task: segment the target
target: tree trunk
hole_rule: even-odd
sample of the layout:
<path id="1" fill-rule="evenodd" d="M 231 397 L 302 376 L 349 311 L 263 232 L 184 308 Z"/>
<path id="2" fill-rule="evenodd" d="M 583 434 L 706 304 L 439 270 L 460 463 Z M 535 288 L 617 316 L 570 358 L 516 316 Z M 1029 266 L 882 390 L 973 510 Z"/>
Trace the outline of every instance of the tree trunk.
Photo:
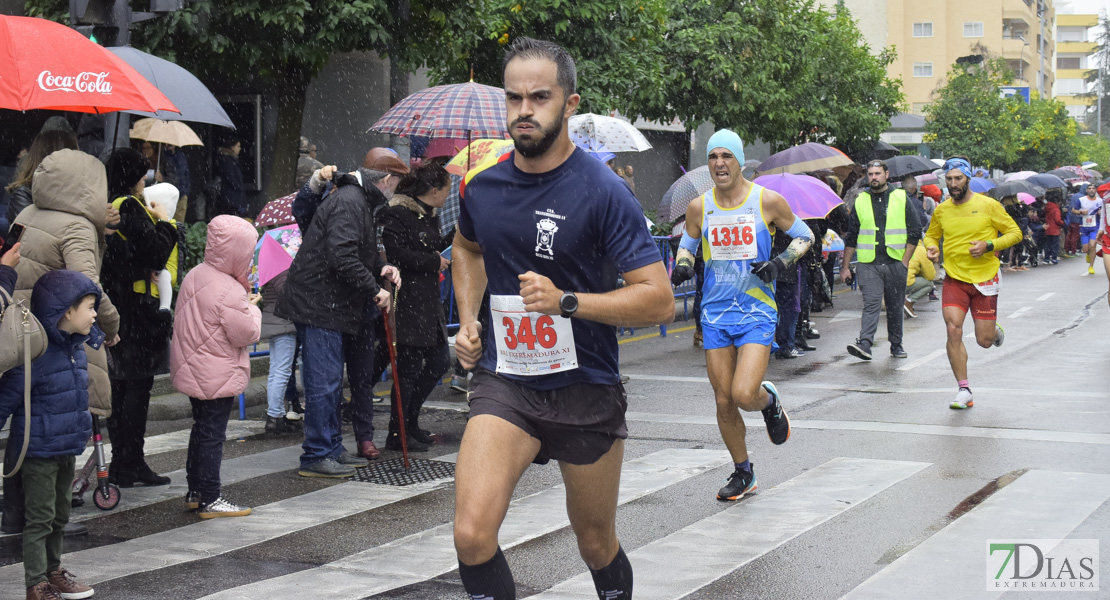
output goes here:
<path id="1" fill-rule="evenodd" d="M 408 38 L 411 19 L 411 9 L 409 0 L 400 0 L 395 4 L 394 15 L 398 25 L 397 30 L 393 32 L 393 38 L 389 52 L 390 70 L 390 106 L 394 106 L 409 95 L 409 73 L 401 66 L 400 55 L 400 49 L 404 47 Z M 403 138 L 395 135 L 390 135 L 390 145 L 400 156 L 403 162 L 408 164 L 410 157 L 410 141 L 407 137 Z"/>
<path id="2" fill-rule="evenodd" d="M 298 150 L 308 86 L 311 81 L 305 69 L 291 65 L 287 70 L 285 76 L 279 79 L 280 87 L 275 90 L 278 103 L 277 119 L 272 161 L 264 192 L 267 198 L 271 199 L 294 191 L 295 176 L 298 159 Z"/>

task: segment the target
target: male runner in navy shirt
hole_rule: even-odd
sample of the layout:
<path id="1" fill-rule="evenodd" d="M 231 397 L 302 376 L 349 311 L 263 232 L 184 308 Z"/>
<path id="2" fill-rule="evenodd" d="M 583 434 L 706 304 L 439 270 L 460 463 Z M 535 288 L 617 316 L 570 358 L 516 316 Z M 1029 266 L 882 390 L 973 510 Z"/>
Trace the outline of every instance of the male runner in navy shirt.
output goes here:
<path id="1" fill-rule="evenodd" d="M 579 105 L 574 61 L 562 47 L 549 42 L 517 38 L 502 63 L 508 126 L 516 150 L 492 166 L 467 175 L 461 197 L 459 228 L 454 241 L 453 272 L 461 325 L 455 351 L 464 368 L 478 368 L 469 388 L 470 418 L 461 444 L 456 471 L 455 541 L 463 584 L 471 598 L 515 599 L 515 584 L 497 539 L 516 484 L 529 464 L 558 460 L 566 487 L 568 516 L 600 596 L 615 600 L 632 598 L 632 569 L 616 537 L 615 518 L 624 445 L 626 400 L 619 378 L 617 342 L 613 326 L 650 326 L 673 321 L 674 296 L 658 251 L 647 229 L 638 203 L 620 177 L 571 143 L 566 124 Z M 491 330 L 483 332 L 476 314 L 487 284 L 491 295 Z M 611 265 L 620 272 L 627 285 L 616 290 Z"/>

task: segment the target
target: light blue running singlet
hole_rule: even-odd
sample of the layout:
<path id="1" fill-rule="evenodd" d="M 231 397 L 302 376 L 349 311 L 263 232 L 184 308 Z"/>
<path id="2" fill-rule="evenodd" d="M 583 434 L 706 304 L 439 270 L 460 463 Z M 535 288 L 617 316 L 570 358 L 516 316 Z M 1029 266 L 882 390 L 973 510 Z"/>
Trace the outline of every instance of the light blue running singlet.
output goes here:
<path id="1" fill-rule="evenodd" d="M 765 222 L 762 212 L 762 187 L 753 183 L 749 194 L 741 205 L 727 209 L 719 207 L 715 200 L 715 187 L 703 195 L 702 251 L 705 264 L 701 313 L 702 322 L 717 326 L 731 326 L 757 322 L 777 323 L 777 309 L 774 283 L 765 283 L 751 272 L 751 263 L 770 260 L 774 228 Z"/>

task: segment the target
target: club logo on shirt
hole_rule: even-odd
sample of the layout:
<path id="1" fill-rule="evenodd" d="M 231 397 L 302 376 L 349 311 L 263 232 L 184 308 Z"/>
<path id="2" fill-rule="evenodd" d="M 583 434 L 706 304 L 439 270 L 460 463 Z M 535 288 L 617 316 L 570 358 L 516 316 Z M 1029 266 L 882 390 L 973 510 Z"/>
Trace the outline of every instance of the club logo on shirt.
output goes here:
<path id="1" fill-rule="evenodd" d="M 539 219 L 536 224 L 537 230 L 536 244 L 534 252 L 536 257 L 552 260 L 554 259 L 554 238 L 555 234 L 559 229 L 557 221 L 562 221 L 567 217 L 554 213 L 550 208 L 546 210 L 539 210 L 535 211 L 535 216 Z"/>
<path id="2" fill-rule="evenodd" d="M 535 250 L 537 256 L 548 258 L 553 258 L 554 252 L 553 248 L 554 236 L 558 229 L 557 223 L 550 219 L 542 219 L 537 224 L 537 240 Z"/>

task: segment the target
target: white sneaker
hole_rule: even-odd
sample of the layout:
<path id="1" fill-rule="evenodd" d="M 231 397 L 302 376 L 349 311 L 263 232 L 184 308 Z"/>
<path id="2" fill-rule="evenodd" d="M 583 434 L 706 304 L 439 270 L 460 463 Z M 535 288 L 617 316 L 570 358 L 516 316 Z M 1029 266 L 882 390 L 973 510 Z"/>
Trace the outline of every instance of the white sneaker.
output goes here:
<path id="1" fill-rule="evenodd" d="M 950 408 L 960 410 L 970 408 L 974 406 L 973 397 L 972 392 L 967 388 L 960 388 L 954 401 L 950 404 Z"/>
<path id="2" fill-rule="evenodd" d="M 222 517 L 229 517 L 246 516 L 251 514 L 251 508 L 232 504 L 226 500 L 221 496 L 214 501 L 207 504 L 201 503 L 198 509 L 198 516 L 203 519 L 208 519 Z"/>
<path id="3" fill-rule="evenodd" d="M 285 416 L 286 420 L 298 421 L 303 419 L 303 414 L 292 411 L 288 411 Z"/>
<path id="4" fill-rule="evenodd" d="M 999 347 L 1003 344 L 1005 335 L 1002 327 L 996 324 L 996 338 L 992 345 L 995 347 Z"/>

